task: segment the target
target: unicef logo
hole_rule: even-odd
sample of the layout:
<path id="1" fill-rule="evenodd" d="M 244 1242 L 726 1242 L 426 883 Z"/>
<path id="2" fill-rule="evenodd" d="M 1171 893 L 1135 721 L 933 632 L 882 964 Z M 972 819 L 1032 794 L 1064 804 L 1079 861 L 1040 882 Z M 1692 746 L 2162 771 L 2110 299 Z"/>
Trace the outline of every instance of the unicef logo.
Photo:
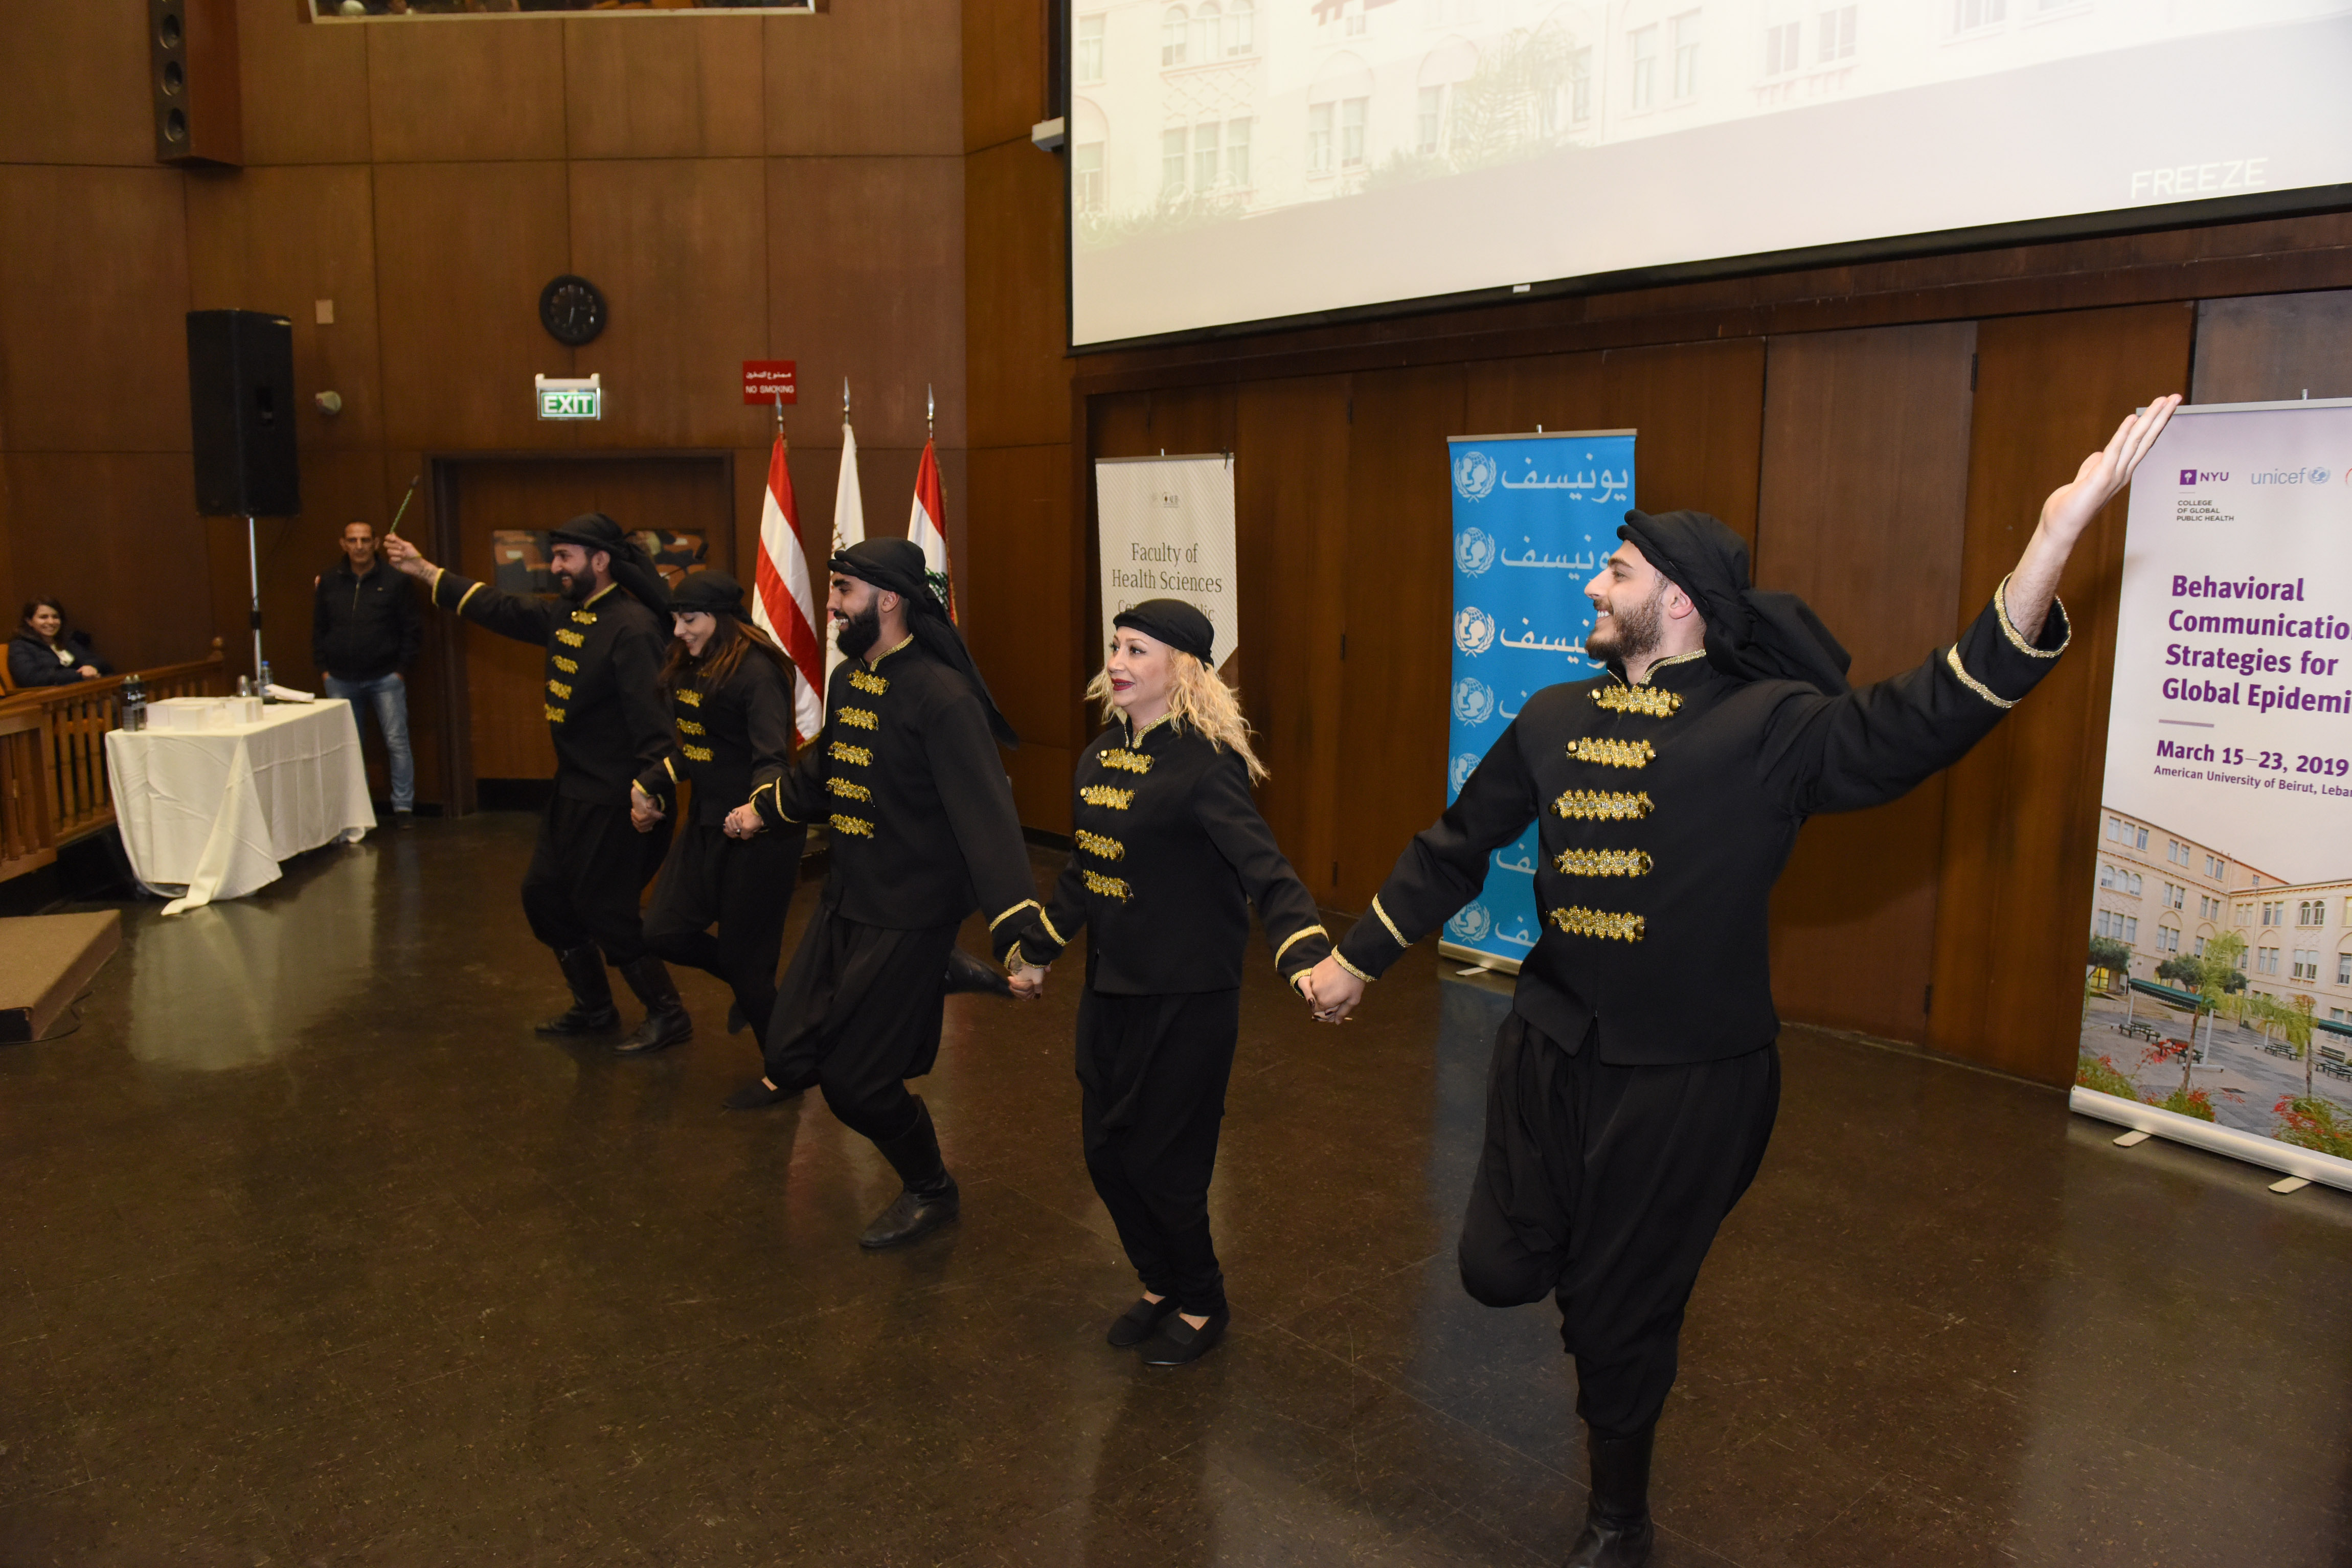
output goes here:
<path id="1" fill-rule="evenodd" d="M 1455 757 L 1450 766 L 1449 778 L 1452 789 L 1458 796 L 1482 758 L 1475 753 L 1465 752 Z"/>
<path id="2" fill-rule="evenodd" d="M 1497 705 L 1495 691 L 1483 682 L 1474 677 L 1465 677 L 1455 685 L 1453 695 L 1453 712 L 1459 722 L 1474 726 L 1485 723 L 1496 713 Z"/>
<path id="3" fill-rule="evenodd" d="M 1454 484 L 1458 493 L 1466 499 L 1480 500 L 1491 493 L 1498 480 L 1498 470 L 1494 461 L 1483 452 L 1474 449 L 1463 453 L 1454 465 Z"/>
<path id="4" fill-rule="evenodd" d="M 1461 610 L 1454 618 L 1454 635 L 1457 646 L 1464 653 L 1474 656 L 1482 653 L 1494 644 L 1497 629 L 1494 618 L 1482 610 L 1471 605 Z"/>
<path id="5" fill-rule="evenodd" d="M 1481 529 L 1471 528 L 1457 538 L 1455 555 L 1458 569 L 1466 576 L 1481 576 L 1493 566 L 1497 557 L 1498 548 L 1495 540 Z"/>
<path id="6" fill-rule="evenodd" d="M 1483 902 L 1474 902 L 1462 909 L 1447 924 L 1447 931 L 1463 942 L 1474 943 L 1485 940 L 1493 930 L 1493 917 Z"/>

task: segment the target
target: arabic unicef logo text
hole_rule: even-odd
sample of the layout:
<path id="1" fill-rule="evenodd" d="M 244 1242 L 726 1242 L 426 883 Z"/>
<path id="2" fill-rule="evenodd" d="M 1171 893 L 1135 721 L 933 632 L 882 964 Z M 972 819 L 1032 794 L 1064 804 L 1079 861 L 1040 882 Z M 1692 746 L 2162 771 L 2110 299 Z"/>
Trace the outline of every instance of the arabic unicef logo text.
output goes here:
<path id="1" fill-rule="evenodd" d="M 1449 769 L 1449 779 L 1451 786 L 1455 794 L 1459 794 L 1482 759 L 1477 753 L 1465 752 L 1454 757 Z"/>
<path id="2" fill-rule="evenodd" d="M 1456 460 L 1454 466 L 1454 484 L 1458 493 L 1466 499 L 1481 500 L 1493 491 L 1498 477 L 1498 470 L 1494 461 L 1482 451 L 1473 449 L 1464 452 Z"/>
<path id="3" fill-rule="evenodd" d="M 1457 537 L 1455 555 L 1458 569 L 1466 576 L 1482 576 L 1495 564 L 1499 549 L 1493 538 L 1481 529 L 1471 528 Z"/>
<path id="4" fill-rule="evenodd" d="M 1466 725 L 1480 725 L 1491 718 L 1496 711 L 1497 703 L 1495 691 L 1485 683 L 1474 677 L 1466 677 L 1455 684 L 1453 695 L 1453 711 L 1457 720 Z"/>
<path id="5" fill-rule="evenodd" d="M 1447 924 L 1447 931 L 1464 942 L 1477 942 L 1486 939 L 1493 929 L 1493 916 L 1483 902 L 1474 902 L 1458 912 Z"/>
<path id="6" fill-rule="evenodd" d="M 1495 643 L 1497 629 L 1494 617 L 1474 605 L 1460 610 L 1454 620 L 1454 634 L 1457 646 L 1464 653 L 1474 656 L 1482 653 Z"/>

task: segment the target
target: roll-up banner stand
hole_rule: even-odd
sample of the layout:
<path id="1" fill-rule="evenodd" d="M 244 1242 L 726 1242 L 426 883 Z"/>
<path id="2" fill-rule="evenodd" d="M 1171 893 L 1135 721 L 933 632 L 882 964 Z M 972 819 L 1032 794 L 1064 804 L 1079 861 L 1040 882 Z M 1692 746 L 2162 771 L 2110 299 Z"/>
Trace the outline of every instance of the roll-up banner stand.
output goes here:
<path id="1" fill-rule="evenodd" d="M 2077 1074 L 2070 1103 L 2077 1112 L 2352 1191 L 2352 400 L 2181 407 L 2135 476 L 2130 497 L 2103 793 Z"/>
<path id="2" fill-rule="evenodd" d="M 1101 618 L 1099 650 L 1108 648 L 1112 618 L 1127 607 L 1154 598 L 1180 598 L 1202 611 L 1212 622 L 1214 656 L 1222 671 L 1238 651 L 1238 597 L 1235 583 L 1234 458 L 1230 453 L 1102 460 L 1096 462 Z"/>
<path id="3" fill-rule="evenodd" d="M 1583 588 L 1619 543 L 1615 532 L 1633 497 L 1633 430 L 1456 437 L 1449 441 L 1454 525 L 1454 605 L 1446 800 L 1451 804 L 1484 756 L 1532 695 L 1548 685 L 1588 678 L 1601 670 L 1582 652 L 1593 618 Z M 1445 925 L 1440 953 L 1513 974 L 1539 935 L 1533 883 L 1539 832 L 1532 825 L 1517 841 L 1494 854 L 1483 892 Z"/>

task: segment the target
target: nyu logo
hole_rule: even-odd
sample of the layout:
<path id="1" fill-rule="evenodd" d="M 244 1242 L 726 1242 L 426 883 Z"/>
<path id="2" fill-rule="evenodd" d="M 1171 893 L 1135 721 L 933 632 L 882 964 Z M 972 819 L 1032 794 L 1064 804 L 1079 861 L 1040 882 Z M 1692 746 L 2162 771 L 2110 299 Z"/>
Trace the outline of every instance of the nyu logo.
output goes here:
<path id="1" fill-rule="evenodd" d="M 2225 471 L 2200 471 L 2193 468 L 2179 469 L 2179 483 L 2184 486 L 2195 486 L 2200 482 L 2209 483 L 2227 482 L 2230 475 Z"/>

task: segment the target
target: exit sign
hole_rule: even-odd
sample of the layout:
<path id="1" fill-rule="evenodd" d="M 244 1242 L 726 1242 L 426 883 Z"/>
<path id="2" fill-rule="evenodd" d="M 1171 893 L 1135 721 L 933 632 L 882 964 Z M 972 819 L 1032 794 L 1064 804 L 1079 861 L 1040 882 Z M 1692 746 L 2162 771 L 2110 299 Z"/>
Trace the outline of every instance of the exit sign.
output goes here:
<path id="1" fill-rule="evenodd" d="M 601 420 L 601 372 L 583 379 L 557 379 L 536 374 L 534 380 L 539 418 L 545 420 Z"/>

